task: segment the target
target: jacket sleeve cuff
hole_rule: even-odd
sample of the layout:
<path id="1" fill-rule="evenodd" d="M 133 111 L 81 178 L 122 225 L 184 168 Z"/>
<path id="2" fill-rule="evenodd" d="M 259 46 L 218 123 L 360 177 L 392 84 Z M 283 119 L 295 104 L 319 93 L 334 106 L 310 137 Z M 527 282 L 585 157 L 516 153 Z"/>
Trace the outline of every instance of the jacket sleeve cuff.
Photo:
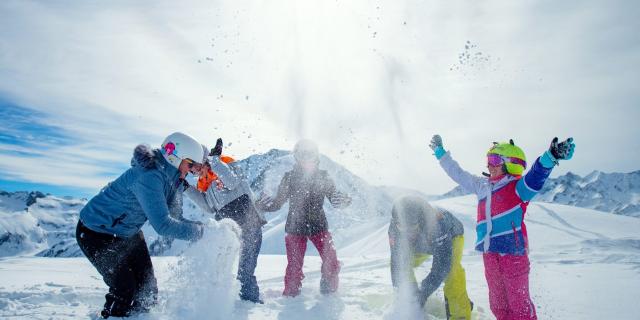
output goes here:
<path id="1" fill-rule="evenodd" d="M 550 151 L 547 150 L 540 158 L 540 164 L 544 167 L 548 169 L 550 169 L 554 167 L 556 165 L 557 161 L 553 156 Z"/>
<path id="2" fill-rule="evenodd" d="M 434 150 L 434 154 L 439 161 L 446 153 L 446 152 L 442 146 L 439 146 Z"/>

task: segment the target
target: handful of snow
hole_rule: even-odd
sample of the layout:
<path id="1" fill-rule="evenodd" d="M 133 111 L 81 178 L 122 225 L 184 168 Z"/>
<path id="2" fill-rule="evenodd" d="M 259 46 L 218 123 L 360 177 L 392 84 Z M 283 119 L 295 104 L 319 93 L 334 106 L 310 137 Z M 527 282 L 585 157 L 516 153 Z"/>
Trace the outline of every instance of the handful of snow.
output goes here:
<path id="1" fill-rule="evenodd" d="M 403 285 L 396 291 L 394 302 L 384 314 L 384 319 L 387 320 L 403 319 L 410 320 L 425 320 L 425 313 L 418 303 L 412 288 L 408 285 Z"/>
<path id="2" fill-rule="evenodd" d="M 444 309 L 444 302 L 440 297 L 435 295 L 435 293 L 429 297 L 424 306 L 421 306 L 418 302 L 414 292 L 414 287 L 406 283 L 400 285 L 400 288 L 395 292 L 393 304 L 387 309 L 384 315 L 384 320 L 392 320 L 399 319 L 414 320 L 437 319 L 442 319 L 446 317 L 446 312 Z"/>
<path id="3" fill-rule="evenodd" d="M 217 222 L 210 218 L 205 224 L 205 230 L 202 239 L 194 243 L 183 253 L 182 258 L 174 269 L 173 276 L 170 282 L 175 289 L 174 293 L 169 294 L 164 314 L 170 319 L 229 319 L 232 314 L 238 290 L 234 273 L 240 245 L 238 240 L 241 232 L 236 223 L 228 219 Z"/>

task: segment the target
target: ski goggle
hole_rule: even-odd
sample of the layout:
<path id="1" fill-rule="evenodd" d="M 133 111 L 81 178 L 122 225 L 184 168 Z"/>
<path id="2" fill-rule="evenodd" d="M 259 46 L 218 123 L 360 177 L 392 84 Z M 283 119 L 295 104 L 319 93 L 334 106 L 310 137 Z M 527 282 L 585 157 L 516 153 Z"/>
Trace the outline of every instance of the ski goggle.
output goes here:
<path id="1" fill-rule="evenodd" d="M 504 164 L 504 160 L 502 157 L 502 156 L 495 154 L 488 154 L 487 157 L 488 165 L 491 166 L 499 166 L 503 164 Z"/>
<path id="2" fill-rule="evenodd" d="M 521 159 L 513 157 L 504 157 L 500 155 L 496 154 L 489 154 L 488 156 L 487 154 L 488 165 L 493 166 L 499 166 L 507 162 L 520 165 L 526 168 L 526 162 Z"/>
<path id="3" fill-rule="evenodd" d="M 188 165 L 190 170 L 193 170 L 199 172 L 202 168 L 202 164 L 199 163 L 194 161 L 194 160 L 187 158 L 185 158 L 184 161 L 186 161 Z"/>

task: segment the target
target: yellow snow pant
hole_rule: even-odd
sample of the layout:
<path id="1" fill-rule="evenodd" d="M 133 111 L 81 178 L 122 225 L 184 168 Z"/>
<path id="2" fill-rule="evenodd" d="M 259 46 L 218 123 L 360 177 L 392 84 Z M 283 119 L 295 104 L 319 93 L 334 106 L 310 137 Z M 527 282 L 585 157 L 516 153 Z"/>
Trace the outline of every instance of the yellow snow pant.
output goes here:
<path id="1" fill-rule="evenodd" d="M 451 261 L 451 268 L 444 284 L 444 295 L 447 300 L 449 319 L 462 320 L 469 320 L 471 313 L 471 304 L 466 289 L 466 280 L 465 271 L 461 265 L 461 261 L 464 244 L 464 237 L 461 235 L 453 238 L 453 249 Z M 424 254 L 414 254 L 413 268 L 418 267 L 428 259 L 430 255 Z M 415 280 L 415 276 L 412 271 L 410 276 Z"/>

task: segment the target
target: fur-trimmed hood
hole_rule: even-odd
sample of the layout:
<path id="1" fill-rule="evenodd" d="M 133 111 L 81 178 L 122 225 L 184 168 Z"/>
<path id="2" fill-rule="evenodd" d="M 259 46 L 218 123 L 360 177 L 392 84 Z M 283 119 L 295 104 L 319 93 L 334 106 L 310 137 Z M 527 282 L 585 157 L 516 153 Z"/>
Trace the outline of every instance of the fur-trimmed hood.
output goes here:
<path id="1" fill-rule="evenodd" d="M 146 169 L 152 169 L 157 166 L 156 159 L 156 155 L 153 149 L 149 145 L 141 144 L 135 147 L 133 154 L 133 157 L 131 161 L 131 166 L 138 166 L 142 167 Z"/>

